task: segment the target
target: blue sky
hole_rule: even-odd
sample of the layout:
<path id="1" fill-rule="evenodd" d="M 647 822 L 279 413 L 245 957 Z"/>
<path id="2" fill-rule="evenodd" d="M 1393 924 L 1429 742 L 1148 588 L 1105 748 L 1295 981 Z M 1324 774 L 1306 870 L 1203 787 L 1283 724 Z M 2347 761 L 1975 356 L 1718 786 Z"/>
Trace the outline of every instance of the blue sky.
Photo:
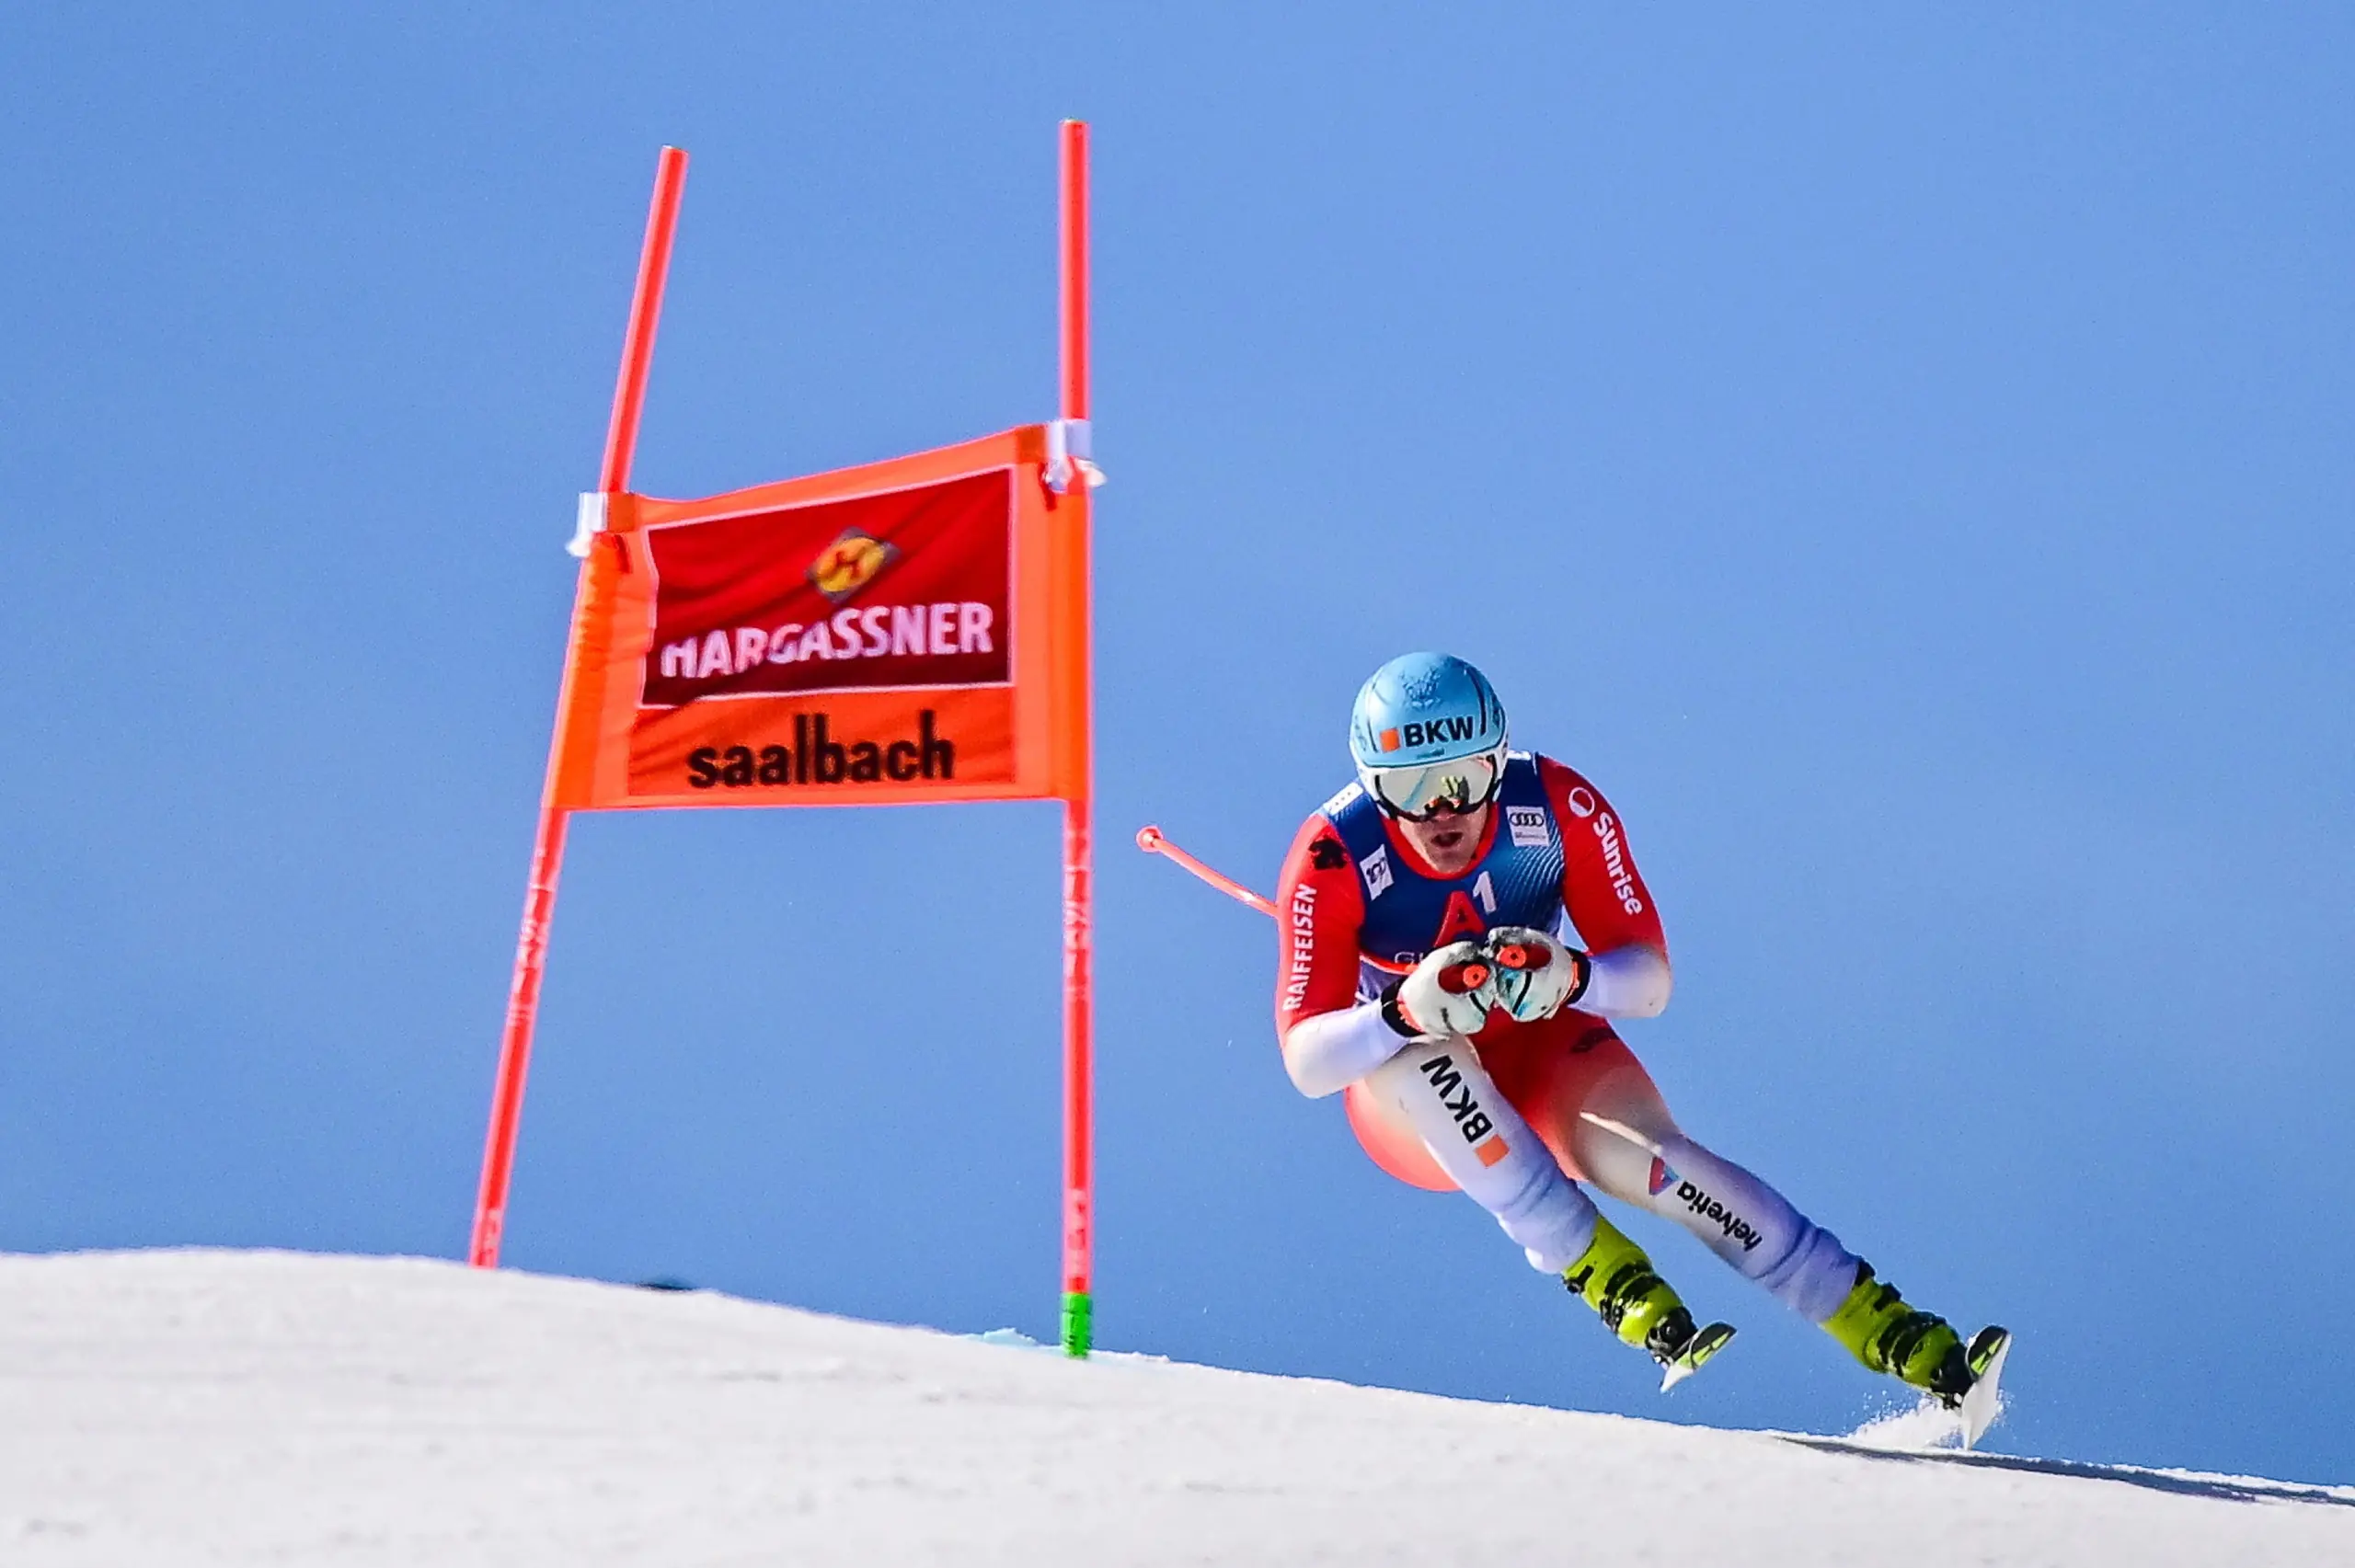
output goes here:
<path id="1" fill-rule="evenodd" d="M 652 494 L 695 495 L 953 441 L 1053 412 L 1053 123 L 1096 125 L 1099 521 L 1101 1339 L 1189 1359 L 1718 1424 L 1840 1431 L 1889 1404 L 1885 1390 L 1681 1236 L 1631 1221 L 1698 1309 L 1744 1326 L 1737 1350 L 1671 1400 L 1463 1202 L 1396 1187 L 1282 1077 L 1267 1017 L 1276 949 L 1267 922 L 1124 847 L 1144 820 L 1263 887 L 1298 820 L 1346 776 L 1346 704 L 1367 670 L 1405 647 L 1445 647 L 1489 670 L 1524 741 L 1571 761 L 1614 794 L 1666 916 L 1680 986 L 1668 1015 L 1627 1030 L 1692 1133 L 1763 1173 L 1926 1305 L 2020 1331 L 2001 1445 L 2020 1451 L 2355 1481 L 2355 1375 L 2334 1352 L 2349 1279 L 2354 713 L 2352 20 L 2331 7 L 1452 7 L 944 8 L 15 8 L 0 25 L 0 285 L 13 310 L 0 364 L 0 1247 L 204 1244 L 461 1253 L 571 588 L 572 496 L 592 481 L 656 148 L 695 155 L 636 480 Z M 617 1279 L 673 1276 L 764 1299 L 957 1329 L 1052 1329 L 1056 1242 L 1056 810 L 1044 805 L 885 812 L 711 812 L 583 818 L 573 831 L 511 1224 L 510 1263 Z"/>

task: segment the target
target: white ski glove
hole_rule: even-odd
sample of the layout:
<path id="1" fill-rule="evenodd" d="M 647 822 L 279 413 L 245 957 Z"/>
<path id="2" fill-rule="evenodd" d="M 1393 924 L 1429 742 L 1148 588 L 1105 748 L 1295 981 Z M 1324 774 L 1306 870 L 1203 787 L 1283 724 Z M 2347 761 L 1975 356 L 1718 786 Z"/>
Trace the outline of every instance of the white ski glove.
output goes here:
<path id="1" fill-rule="evenodd" d="M 1490 988 L 1493 964 L 1480 944 L 1465 939 L 1435 950 L 1424 956 L 1408 974 L 1384 990 L 1381 1004 L 1382 1016 L 1396 1033 L 1410 1039 L 1476 1034 L 1486 1023 L 1494 1000 Z"/>
<path id="2" fill-rule="evenodd" d="M 1480 944 L 1480 952 L 1490 963 L 1488 990 L 1491 1002 L 1519 1023 L 1528 1023 L 1549 1017 L 1583 996 L 1592 976 L 1590 956 L 1534 928 L 1505 926 L 1490 930 Z"/>

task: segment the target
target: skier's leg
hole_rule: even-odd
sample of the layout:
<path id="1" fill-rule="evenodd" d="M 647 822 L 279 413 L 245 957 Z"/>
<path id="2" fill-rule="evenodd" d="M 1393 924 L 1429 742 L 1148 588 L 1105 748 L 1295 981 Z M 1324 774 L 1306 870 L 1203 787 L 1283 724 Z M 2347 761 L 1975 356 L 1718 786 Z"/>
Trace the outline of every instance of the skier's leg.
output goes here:
<path id="1" fill-rule="evenodd" d="M 1816 1224 L 1763 1180 L 1672 1127 L 1645 1133 L 1633 1124 L 1621 1122 L 1654 1144 L 1658 1151 L 1635 1147 L 1618 1135 L 1587 1122 L 1584 1158 L 1613 1173 L 1596 1182 L 1604 1191 L 1680 1223 L 1741 1274 L 1818 1325 L 1826 1322 L 1854 1290 L 1861 1261 L 1831 1231 Z"/>
<path id="2" fill-rule="evenodd" d="M 1363 1100 L 1352 1105 L 1353 1120 L 1373 1119 L 1374 1128 L 1360 1125 L 1360 1137 L 1387 1169 L 1400 1174 L 1413 1168 L 1380 1153 L 1387 1130 L 1410 1128 L 1440 1172 L 1488 1211 L 1538 1269 L 1557 1273 L 1624 1343 L 1648 1351 L 1665 1364 L 1689 1371 L 1729 1333 L 1717 1324 L 1702 1338 L 1673 1289 L 1656 1274 L 1645 1251 L 1604 1219 L 1566 1173 L 1550 1147 L 1535 1134 L 1499 1090 L 1469 1043 L 1458 1036 L 1438 1043 L 1413 1043 L 1361 1082 Z"/>
<path id="3" fill-rule="evenodd" d="M 1895 1288 L 1875 1280 L 1872 1268 L 1762 1179 L 1683 1134 L 1642 1066 L 1608 1026 L 1577 1013 L 1552 1019 L 1552 1049 L 1540 1049 L 1541 1036 L 1509 1054 L 1491 1047 L 1500 1085 L 1573 1173 L 1614 1196 L 1677 1221 L 1741 1273 L 1822 1328 L 1866 1366 L 1955 1401 L 1974 1375 L 1959 1338 L 1942 1318 L 1909 1306 Z"/>
<path id="4" fill-rule="evenodd" d="M 1683 1134 L 1642 1065 L 1606 1023 L 1585 1014 L 1567 1012 L 1515 1032 L 1509 1053 L 1491 1050 L 1499 1083 L 1571 1170 L 1603 1192 L 1684 1226 L 1738 1271 L 1820 1325 L 1838 1310 L 1857 1283 L 1859 1260 L 1763 1180 Z"/>
<path id="5" fill-rule="evenodd" d="M 1533 1267 L 1559 1275 L 1591 1245 L 1598 1216 L 1591 1201 L 1566 1176 L 1545 1146 L 1494 1086 L 1467 1041 L 1455 1037 L 1438 1042 L 1413 1042 L 1361 1082 L 1365 1093 L 1358 1106 L 1414 1135 L 1445 1177 L 1490 1213 L 1511 1239 L 1522 1247 Z"/>

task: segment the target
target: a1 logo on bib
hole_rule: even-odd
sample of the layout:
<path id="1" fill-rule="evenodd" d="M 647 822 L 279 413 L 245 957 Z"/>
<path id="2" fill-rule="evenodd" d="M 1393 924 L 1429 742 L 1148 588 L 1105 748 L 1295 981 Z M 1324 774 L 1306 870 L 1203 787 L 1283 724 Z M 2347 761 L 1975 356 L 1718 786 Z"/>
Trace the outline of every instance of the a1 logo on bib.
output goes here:
<path id="1" fill-rule="evenodd" d="M 1511 842 L 1515 847 L 1545 848 L 1551 842 L 1546 811 L 1541 807 L 1505 807 L 1507 824 Z"/>

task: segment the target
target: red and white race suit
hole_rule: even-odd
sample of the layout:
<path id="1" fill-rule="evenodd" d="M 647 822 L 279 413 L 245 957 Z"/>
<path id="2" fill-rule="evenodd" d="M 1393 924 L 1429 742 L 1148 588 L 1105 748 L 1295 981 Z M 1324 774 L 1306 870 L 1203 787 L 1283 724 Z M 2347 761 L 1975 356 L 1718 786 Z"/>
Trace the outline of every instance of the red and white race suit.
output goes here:
<path id="1" fill-rule="evenodd" d="M 1285 863 L 1277 900 L 1281 949 L 1274 1012 L 1288 1072 L 1304 1094 L 1342 1093 L 1351 1127 L 1371 1158 L 1396 1178 L 1434 1191 L 1461 1190 L 1486 1207 L 1540 1270 L 1561 1272 L 1587 1248 L 1597 1215 L 1576 1181 L 1681 1223 L 1739 1271 L 1819 1323 L 1837 1309 L 1855 1282 L 1857 1259 L 1764 1182 L 1683 1135 L 1647 1072 L 1607 1020 L 1657 1015 L 1670 1000 L 1671 972 L 1661 920 L 1615 810 L 1589 780 L 1549 757 L 1513 754 L 1471 864 L 1453 877 L 1439 875 L 1354 784 L 1303 824 Z M 1550 930 L 1591 952 L 1594 974 L 1575 1006 L 1527 1024 L 1497 1013 L 1474 1036 L 1408 1041 L 1381 1017 L 1379 989 L 1430 950 L 1506 923 Z"/>

